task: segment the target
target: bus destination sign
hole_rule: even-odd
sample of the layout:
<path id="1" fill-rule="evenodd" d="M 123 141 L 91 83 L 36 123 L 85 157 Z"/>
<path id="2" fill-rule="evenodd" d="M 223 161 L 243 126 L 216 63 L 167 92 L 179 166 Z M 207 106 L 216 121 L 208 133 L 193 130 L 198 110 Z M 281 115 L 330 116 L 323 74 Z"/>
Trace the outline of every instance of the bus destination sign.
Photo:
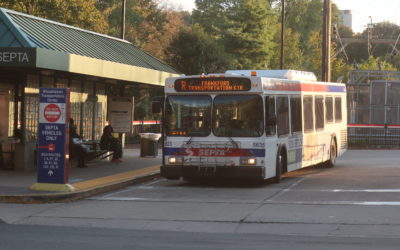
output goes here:
<path id="1" fill-rule="evenodd" d="M 235 91 L 249 91 L 251 88 L 251 83 L 250 79 L 246 78 L 221 77 L 220 77 L 215 77 L 211 78 L 192 78 L 180 79 L 176 80 L 174 85 L 177 92 L 214 92 Z"/>

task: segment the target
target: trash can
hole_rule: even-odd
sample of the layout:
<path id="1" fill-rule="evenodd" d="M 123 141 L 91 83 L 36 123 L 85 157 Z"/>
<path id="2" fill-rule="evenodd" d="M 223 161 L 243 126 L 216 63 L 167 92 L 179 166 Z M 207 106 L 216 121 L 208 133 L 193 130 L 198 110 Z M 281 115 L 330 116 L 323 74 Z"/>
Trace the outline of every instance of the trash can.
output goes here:
<path id="1" fill-rule="evenodd" d="M 161 134 L 153 133 L 140 133 L 141 140 L 140 141 L 141 146 L 140 149 L 140 156 L 143 157 L 156 157 L 158 154 L 158 141 L 161 136 Z"/>

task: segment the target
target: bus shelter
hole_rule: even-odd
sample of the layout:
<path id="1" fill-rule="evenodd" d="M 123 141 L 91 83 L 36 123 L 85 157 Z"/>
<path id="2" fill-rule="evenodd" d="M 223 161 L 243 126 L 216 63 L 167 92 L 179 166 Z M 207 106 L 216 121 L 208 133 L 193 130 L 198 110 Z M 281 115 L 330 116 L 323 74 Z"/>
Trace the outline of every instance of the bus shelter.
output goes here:
<path id="1" fill-rule="evenodd" d="M 165 78 L 178 75 L 176 70 L 127 41 L 86 30 L 2 8 L 0 8 L 0 147 L 0 168 L 9 168 L 17 170 L 29 170 L 34 168 L 34 152 L 37 138 L 39 98 L 39 88 L 70 88 L 71 94 L 71 115 L 77 126 L 78 133 L 88 140 L 98 140 L 101 136 L 103 127 L 107 124 L 107 109 L 111 97 L 125 97 L 134 99 L 134 120 L 150 120 L 155 119 L 150 111 L 150 103 L 152 96 L 156 96 L 162 93 Z"/>

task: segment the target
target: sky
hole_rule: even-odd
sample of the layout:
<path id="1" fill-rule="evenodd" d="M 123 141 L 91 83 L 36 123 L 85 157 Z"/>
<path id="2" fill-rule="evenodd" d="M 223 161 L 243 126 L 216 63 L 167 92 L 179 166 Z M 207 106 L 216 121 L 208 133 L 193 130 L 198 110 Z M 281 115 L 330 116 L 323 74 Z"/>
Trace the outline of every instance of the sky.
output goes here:
<path id="1" fill-rule="evenodd" d="M 398 25 L 400 25 L 400 15 L 398 14 L 400 11 L 400 0 L 332 0 L 332 3 L 335 3 L 339 8 L 343 10 L 351 10 L 353 15 L 353 32 L 360 32 L 364 30 L 369 22 L 375 23 L 385 21 L 389 21 Z M 190 11 L 195 7 L 194 0 L 162 0 L 160 1 L 176 7 L 180 7 L 182 10 L 186 10 Z"/>

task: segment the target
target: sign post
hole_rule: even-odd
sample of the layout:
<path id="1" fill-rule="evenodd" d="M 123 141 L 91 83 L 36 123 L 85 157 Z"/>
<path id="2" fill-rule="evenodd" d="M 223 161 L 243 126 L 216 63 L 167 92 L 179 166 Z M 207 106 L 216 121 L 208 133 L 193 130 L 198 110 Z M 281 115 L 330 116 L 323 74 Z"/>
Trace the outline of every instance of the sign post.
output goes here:
<path id="1" fill-rule="evenodd" d="M 37 162 L 37 182 L 29 188 L 33 190 L 50 191 L 74 191 L 74 187 L 68 184 L 68 174 L 69 138 L 68 124 L 69 120 L 70 94 L 69 89 L 41 88 L 40 91 L 39 122 L 38 135 Z"/>

